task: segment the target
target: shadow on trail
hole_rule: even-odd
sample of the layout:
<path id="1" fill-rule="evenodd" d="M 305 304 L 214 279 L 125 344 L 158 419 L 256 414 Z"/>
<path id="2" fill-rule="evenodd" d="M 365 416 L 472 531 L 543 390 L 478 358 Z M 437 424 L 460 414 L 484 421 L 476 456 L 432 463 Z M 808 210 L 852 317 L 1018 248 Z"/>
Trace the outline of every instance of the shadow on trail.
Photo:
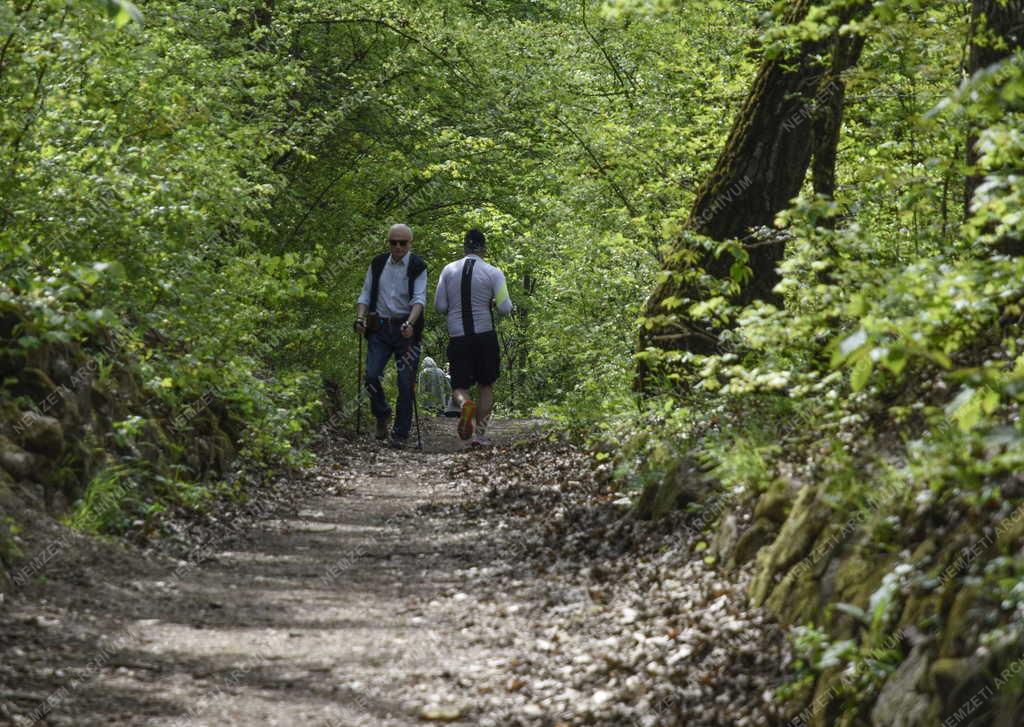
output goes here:
<path id="1" fill-rule="evenodd" d="M 357 724 L 374 717 L 381 725 L 403 712 L 397 703 L 351 686 L 352 672 L 401 669 L 403 679 L 422 671 L 438 672 L 436 658 L 408 647 L 422 636 L 423 625 L 410 623 L 409 613 L 418 613 L 460 581 L 454 573 L 470 564 L 486 565 L 500 555 L 444 522 L 425 519 L 430 500 L 423 488 L 437 477 L 437 456 L 480 457 L 482 452 L 457 453 L 459 443 L 432 429 L 424 444 L 443 443 L 433 451 L 390 452 L 364 443 L 344 445 L 367 459 L 340 494 L 328 495 L 322 483 L 297 488 L 295 506 L 256 523 L 248 533 L 219 540 L 211 558 L 177 571 L 150 567 L 141 573 L 109 575 L 120 596 L 112 599 L 107 588 L 93 588 L 80 613 L 65 592 L 46 628 L 37 615 L 47 586 L 28 590 L 17 610 L 20 629 L 7 628 L 0 638 L 5 646 L 21 644 L 30 668 L 5 676 L 2 697 L 13 721 L 82 725 L 235 723 L 219 710 L 233 697 L 276 705 L 294 701 L 296 710 L 315 724 Z M 110 636 L 130 634 L 130 645 L 109 646 Z M 316 472 L 337 470 L 329 455 Z"/>
<path id="2" fill-rule="evenodd" d="M 549 725 L 568 708 L 556 690 L 565 691 L 573 709 L 594 709 L 573 684 L 591 672 L 586 660 L 613 636 L 631 640 L 618 649 L 623 655 L 637 646 L 617 623 L 649 586 L 665 579 L 643 574 L 638 553 L 652 561 L 669 554 L 668 574 L 689 560 L 688 547 L 671 533 L 678 523 L 636 523 L 618 496 L 594 476 L 592 459 L 559 445 L 516 446 L 521 431 L 508 426 L 491 450 L 460 452 L 448 429 L 431 424 L 423 439 L 452 448 L 400 453 L 370 443 L 339 440 L 326 443 L 317 469 L 287 483 L 286 505 L 269 512 L 246 532 L 216 540 L 207 560 L 183 569 L 144 563 L 135 572 L 108 573 L 104 583 L 52 592 L 43 586 L 12 607 L 20 636 L 9 622 L 0 628 L 3 647 L 23 643 L 22 668 L 0 673 L 8 713 L 23 717 L 79 675 L 83 677 L 40 725 L 279 725 L 395 727 L 420 723 L 420 709 L 435 702 L 455 706 L 454 725 Z M 657 607 L 676 634 L 686 631 L 689 615 L 683 601 Z M 694 579 L 688 599 L 718 598 L 720 587 Z M 598 709 L 583 721 L 589 724 L 631 724 Z M 694 659 L 711 658 L 713 641 L 694 649 Z M 109 640 L 127 629 L 135 636 L 115 649 Z M 624 708 L 633 709 L 636 697 L 623 694 Z M 687 684 L 665 680 L 666 688 L 681 689 Z M 680 722 L 691 723 L 673 700 Z"/>

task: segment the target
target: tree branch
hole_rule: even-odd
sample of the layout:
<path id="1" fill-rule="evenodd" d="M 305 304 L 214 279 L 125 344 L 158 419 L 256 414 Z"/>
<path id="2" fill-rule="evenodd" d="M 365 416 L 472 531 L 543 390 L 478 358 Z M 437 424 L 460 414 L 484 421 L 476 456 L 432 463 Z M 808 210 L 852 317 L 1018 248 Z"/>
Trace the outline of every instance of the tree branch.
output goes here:
<path id="1" fill-rule="evenodd" d="M 638 212 L 623 191 L 609 174 L 604 167 L 604 163 L 591 148 L 583 138 L 565 121 L 557 115 L 554 117 L 557 122 L 570 132 L 570 133 L 584 149 L 593 162 L 595 168 L 601 176 L 605 178 L 618 198 L 621 200 L 629 212 L 632 217 L 638 216 Z"/>
<path id="2" fill-rule="evenodd" d="M 299 22 L 298 25 L 311 25 L 354 24 L 371 25 L 383 28 L 401 37 L 414 44 L 419 46 L 435 59 L 447 67 L 466 84 L 474 87 L 478 85 L 463 74 L 456 64 L 452 63 L 439 52 L 421 41 L 411 34 L 397 27 L 383 18 L 357 17 L 347 18 L 316 18 Z"/>
<path id="3" fill-rule="evenodd" d="M 581 16 L 583 28 L 588 36 L 597 47 L 607 62 L 613 74 L 626 93 L 632 104 L 631 92 L 636 90 L 631 78 L 628 85 L 624 79 L 625 74 L 591 30 L 587 22 L 587 0 L 581 0 Z"/>

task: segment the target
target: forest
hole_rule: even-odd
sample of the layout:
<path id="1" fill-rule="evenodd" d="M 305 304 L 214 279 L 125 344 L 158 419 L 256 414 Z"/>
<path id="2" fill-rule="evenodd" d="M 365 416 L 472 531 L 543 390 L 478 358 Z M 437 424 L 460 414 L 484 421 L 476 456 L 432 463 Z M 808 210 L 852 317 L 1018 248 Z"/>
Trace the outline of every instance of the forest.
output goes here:
<path id="1" fill-rule="evenodd" d="M 627 725 L 1022 726 L 1024 721 L 1024 37 L 1022 0 L 422 0 L 3 0 L 0 24 L 0 723 L 20 725 Z M 419 392 L 411 443 L 393 450 L 374 441 L 367 341 L 352 331 L 364 278 L 398 222 L 410 226 L 412 251 L 427 263 L 422 356 L 450 366 L 451 317 L 434 309 L 440 271 L 465 255 L 470 228 L 487 235 L 485 259 L 503 272 L 513 313 L 495 317 L 501 373 L 494 385 L 493 446 L 465 447 L 453 419 L 434 415 Z M 403 370 L 397 356 L 378 384 L 402 414 Z"/>

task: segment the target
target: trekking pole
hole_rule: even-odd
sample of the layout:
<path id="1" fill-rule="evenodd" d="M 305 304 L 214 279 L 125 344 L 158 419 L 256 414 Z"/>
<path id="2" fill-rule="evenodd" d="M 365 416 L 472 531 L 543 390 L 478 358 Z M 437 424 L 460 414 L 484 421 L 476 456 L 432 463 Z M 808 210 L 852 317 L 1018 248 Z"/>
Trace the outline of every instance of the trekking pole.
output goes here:
<path id="1" fill-rule="evenodd" d="M 508 354 L 506 347 L 506 338 L 495 323 L 494 327 L 499 343 L 499 364 L 503 357 L 506 371 L 507 369 L 510 392 L 510 406 L 514 406 L 515 398 L 515 372 L 510 368 Z"/>
<path id="2" fill-rule="evenodd" d="M 422 450 L 422 443 L 418 408 L 417 393 L 418 386 L 414 381 L 412 394 L 413 396 L 413 404 L 417 435 L 417 449 Z"/>
<path id="3" fill-rule="evenodd" d="M 422 444 L 418 406 L 418 384 L 417 380 L 418 356 L 412 372 L 412 400 L 414 411 L 414 416 L 417 433 L 417 449 L 422 450 Z M 411 341 L 407 350 L 407 354 L 411 356 L 413 345 Z"/>
<path id="4" fill-rule="evenodd" d="M 357 332 L 358 340 L 357 379 L 356 391 L 357 403 L 357 424 L 356 431 L 357 437 L 361 437 L 362 403 L 362 367 L 363 361 L 362 346 L 363 336 Z"/>

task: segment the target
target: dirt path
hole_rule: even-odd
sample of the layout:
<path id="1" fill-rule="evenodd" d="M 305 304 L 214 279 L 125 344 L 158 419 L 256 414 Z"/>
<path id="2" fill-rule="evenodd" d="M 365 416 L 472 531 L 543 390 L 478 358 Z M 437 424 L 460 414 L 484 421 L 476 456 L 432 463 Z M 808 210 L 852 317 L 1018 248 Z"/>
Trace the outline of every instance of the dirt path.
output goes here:
<path id="1" fill-rule="evenodd" d="M 740 584 L 723 580 L 694 557 L 673 524 L 632 523 L 619 495 L 602 485 L 588 456 L 529 436 L 530 421 L 497 424 L 493 450 L 463 452 L 446 421 L 431 421 L 422 451 L 396 452 L 368 443 L 334 442 L 307 476 L 278 485 L 272 506 L 248 520 L 243 513 L 201 532 L 206 542 L 188 558 L 175 562 L 79 538 L 63 546 L 0 611 L 0 722 L 22 725 L 408 725 L 440 720 L 459 725 L 661 724 L 774 724 L 763 693 L 777 684 L 784 658 L 781 634 L 741 606 Z M 55 529 L 51 540 L 72 537 Z"/>

